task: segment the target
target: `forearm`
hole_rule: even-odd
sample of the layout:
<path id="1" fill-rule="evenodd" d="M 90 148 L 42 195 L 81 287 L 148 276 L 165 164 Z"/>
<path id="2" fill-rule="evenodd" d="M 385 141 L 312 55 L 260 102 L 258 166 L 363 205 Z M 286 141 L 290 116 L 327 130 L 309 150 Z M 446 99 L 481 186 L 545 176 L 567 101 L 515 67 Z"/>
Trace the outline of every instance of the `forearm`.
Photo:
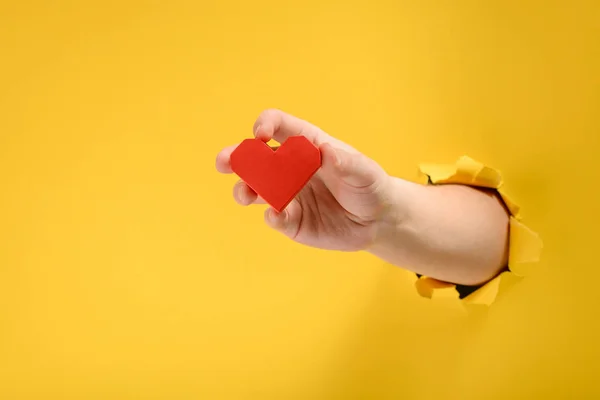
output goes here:
<path id="1" fill-rule="evenodd" d="M 439 280 L 466 285 L 478 285 L 496 276 L 507 264 L 508 252 L 509 215 L 502 201 L 495 191 L 486 191 L 459 185 L 420 185 L 393 177 L 390 183 L 389 209 L 384 213 L 375 242 L 368 251 L 374 255 L 396 265 Z"/>

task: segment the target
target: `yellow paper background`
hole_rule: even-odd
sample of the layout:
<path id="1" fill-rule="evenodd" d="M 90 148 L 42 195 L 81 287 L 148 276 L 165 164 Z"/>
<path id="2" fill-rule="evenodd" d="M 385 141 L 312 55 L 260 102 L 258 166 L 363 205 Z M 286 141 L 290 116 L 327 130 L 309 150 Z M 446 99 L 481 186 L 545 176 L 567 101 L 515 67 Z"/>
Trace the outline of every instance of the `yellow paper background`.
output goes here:
<path id="1" fill-rule="evenodd" d="M 450 1 L 358 2 L 2 1 L 0 12 L 0 399 L 477 399 L 592 398 L 600 395 L 597 379 L 600 329 L 595 317 L 600 304 L 597 238 L 598 219 L 599 85 L 598 3 L 590 1 Z M 378 160 L 390 173 L 416 180 L 419 163 L 450 163 L 463 153 L 499 170 L 527 225 L 544 239 L 542 260 L 486 313 L 466 315 L 461 305 L 441 292 L 438 301 L 422 299 L 414 288 L 414 275 L 363 254 L 330 253 L 298 246 L 264 227 L 261 207 L 244 209 L 235 205 L 230 194 L 235 177 L 223 177 L 213 170 L 216 151 L 249 136 L 254 119 L 265 107 L 277 107 L 310 120 Z"/>

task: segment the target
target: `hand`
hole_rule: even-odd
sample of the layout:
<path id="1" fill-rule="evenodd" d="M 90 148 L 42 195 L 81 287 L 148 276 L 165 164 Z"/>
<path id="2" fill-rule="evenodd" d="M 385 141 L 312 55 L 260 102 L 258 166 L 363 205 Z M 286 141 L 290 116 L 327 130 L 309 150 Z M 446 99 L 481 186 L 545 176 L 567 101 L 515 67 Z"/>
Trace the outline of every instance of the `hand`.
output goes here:
<path id="1" fill-rule="evenodd" d="M 321 150 L 322 158 L 322 167 L 311 179 L 292 202 L 280 214 L 270 207 L 264 212 L 267 224 L 299 243 L 309 246 L 332 250 L 353 251 L 365 250 L 375 241 L 380 223 L 385 219 L 384 215 L 387 208 L 390 188 L 390 177 L 377 163 L 346 144 L 332 137 L 314 125 L 278 110 L 267 110 L 260 115 L 254 125 L 254 136 L 266 142 L 272 139 L 282 144 L 289 136 L 303 135 Z M 240 181 L 234 187 L 234 198 L 240 205 L 265 204 L 246 184 Z M 216 165 L 218 171 L 222 173 L 232 173 L 230 165 L 230 156 L 236 145 L 222 150 L 217 156 Z"/>

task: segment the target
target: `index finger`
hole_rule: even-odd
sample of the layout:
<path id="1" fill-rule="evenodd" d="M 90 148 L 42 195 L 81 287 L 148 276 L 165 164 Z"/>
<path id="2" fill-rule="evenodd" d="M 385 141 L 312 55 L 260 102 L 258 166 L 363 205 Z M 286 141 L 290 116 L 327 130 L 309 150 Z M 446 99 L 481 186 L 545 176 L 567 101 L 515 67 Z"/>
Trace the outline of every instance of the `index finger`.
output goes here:
<path id="1" fill-rule="evenodd" d="M 288 138 L 292 136 L 304 136 L 314 144 L 318 146 L 325 141 L 326 135 L 322 130 L 308 122 L 277 109 L 270 109 L 262 112 L 256 121 L 253 128 L 255 137 L 266 142 L 273 139 L 282 144 Z"/>

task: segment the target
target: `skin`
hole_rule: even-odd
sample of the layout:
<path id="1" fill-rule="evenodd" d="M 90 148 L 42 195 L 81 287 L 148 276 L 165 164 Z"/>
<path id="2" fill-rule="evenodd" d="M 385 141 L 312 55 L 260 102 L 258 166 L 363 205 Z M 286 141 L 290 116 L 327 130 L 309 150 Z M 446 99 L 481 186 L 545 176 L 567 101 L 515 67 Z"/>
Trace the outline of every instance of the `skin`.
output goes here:
<path id="1" fill-rule="evenodd" d="M 290 136 L 303 135 L 319 148 L 322 154 L 322 167 L 283 212 L 278 213 L 270 207 L 265 210 L 265 221 L 271 227 L 297 242 L 308 246 L 337 251 L 364 251 L 395 265 L 426 276 L 451 283 L 467 285 L 479 285 L 494 277 L 507 266 L 509 214 L 495 191 L 487 191 L 460 185 L 422 185 L 388 175 L 375 161 L 308 122 L 278 110 L 272 109 L 262 112 L 253 126 L 254 136 L 267 142 L 273 139 L 281 144 Z M 242 205 L 265 204 L 247 185 L 240 181 L 234 185 L 233 194 L 236 202 Z M 232 173 L 229 160 L 235 146 L 229 146 L 217 154 L 216 167 L 219 172 L 226 174 Z"/>

